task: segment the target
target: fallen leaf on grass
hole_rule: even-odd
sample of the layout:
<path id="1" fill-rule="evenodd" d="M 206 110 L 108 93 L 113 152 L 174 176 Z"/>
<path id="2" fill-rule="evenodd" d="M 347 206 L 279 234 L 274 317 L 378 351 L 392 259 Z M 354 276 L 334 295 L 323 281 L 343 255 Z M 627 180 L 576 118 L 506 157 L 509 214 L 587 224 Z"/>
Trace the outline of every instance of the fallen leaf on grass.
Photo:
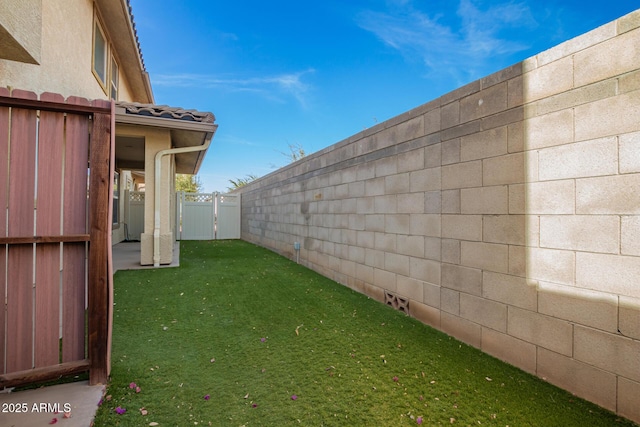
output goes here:
<path id="1" fill-rule="evenodd" d="M 303 326 L 303 324 L 298 326 L 297 326 L 295 330 L 296 335 L 298 336 L 299 334 L 299 328 Z"/>
<path id="2" fill-rule="evenodd" d="M 490 382 L 490 381 L 494 381 L 489 377 L 485 377 L 486 380 Z"/>
<path id="3" fill-rule="evenodd" d="M 249 395 L 249 393 L 247 393 L 244 397 L 244 399 L 248 399 Z"/>
<path id="4" fill-rule="evenodd" d="M 148 415 L 148 410 L 147 412 L 146 408 L 143 407 L 139 409 L 142 416 L 144 416 Z"/>
<path id="5" fill-rule="evenodd" d="M 150 425 L 148 426 L 155 427 L 160 425 L 156 422 L 152 422 L 148 424 Z"/>

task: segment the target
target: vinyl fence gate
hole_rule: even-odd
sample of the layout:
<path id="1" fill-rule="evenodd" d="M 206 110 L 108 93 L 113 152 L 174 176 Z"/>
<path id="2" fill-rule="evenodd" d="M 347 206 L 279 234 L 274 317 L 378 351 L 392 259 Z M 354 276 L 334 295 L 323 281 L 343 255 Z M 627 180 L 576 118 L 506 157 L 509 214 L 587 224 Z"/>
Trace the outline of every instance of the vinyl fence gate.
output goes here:
<path id="1" fill-rule="evenodd" d="M 178 240 L 207 240 L 240 239 L 240 195 L 217 193 L 195 193 L 177 192 L 177 222 L 176 227 Z"/>
<path id="2" fill-rule="evenodd" d="M 144 215 L 145 191 L 135 191 L 125 190 L 125 238 L 129 241 L 141 241 L 141 234 L 144 233 Z"/>

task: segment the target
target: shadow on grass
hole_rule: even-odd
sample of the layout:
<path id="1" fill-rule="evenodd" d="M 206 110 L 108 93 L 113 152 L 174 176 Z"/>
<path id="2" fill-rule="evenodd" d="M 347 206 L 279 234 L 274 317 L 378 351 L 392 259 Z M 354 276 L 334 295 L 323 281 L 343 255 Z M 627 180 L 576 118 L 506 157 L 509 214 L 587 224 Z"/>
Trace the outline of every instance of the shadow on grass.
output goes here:
<path id="1" fill-rule="evenodd" d="M 267 250 L 241 241 L 217 241 L 213 242 L 182 242 L 180 268 L 117 272 L 115 279 L 115 293 L 112 379 L 105 399 L 96 416 L 95 426 L 188 425 L 210 426 L 363 425 L 378 426 L 419 425 L 574 426 L 634 425 L 613 414 L 485 354 L 376 301 L 370 299 Z"/>

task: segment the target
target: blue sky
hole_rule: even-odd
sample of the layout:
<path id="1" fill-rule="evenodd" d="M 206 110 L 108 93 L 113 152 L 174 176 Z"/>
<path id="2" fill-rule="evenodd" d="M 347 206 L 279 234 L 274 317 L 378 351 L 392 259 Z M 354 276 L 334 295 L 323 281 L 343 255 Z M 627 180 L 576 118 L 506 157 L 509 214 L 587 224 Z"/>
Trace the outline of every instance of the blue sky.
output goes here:
<path id="1" fill-rule="evenodd" d="M 226 191 L 230 180 L 252 175 L 263 176 L 288 163 L 289 146 L 300 146 L 309 154 L 429 101 L 470 82 L 520 61 L 617 18 L 640 7 L 636 0 L 591 1 L 559 0 L 488 1 L 484 0 L 356 0 L 288 1 L 130 0 L 146 67 L 150 75 L 156 103 L 213 112 L 219 127 L 198 175 L 206 191 Z"/>

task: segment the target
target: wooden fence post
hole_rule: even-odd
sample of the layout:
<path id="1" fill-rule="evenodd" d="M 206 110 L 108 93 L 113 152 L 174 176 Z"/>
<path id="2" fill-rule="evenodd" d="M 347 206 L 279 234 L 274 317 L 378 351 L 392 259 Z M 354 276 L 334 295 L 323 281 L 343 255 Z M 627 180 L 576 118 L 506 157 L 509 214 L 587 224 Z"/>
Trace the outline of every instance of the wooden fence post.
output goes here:
<path id="1" fill-rule="evenodd" d="M 111 128 L 111 114 L 95 113 L 93 117 L 93 124 L 91 134 L 90 167 L 90 195 L 89 202 L 90 234 L 88 300 L 88 346 L 90 365 L 90 384 L 106 384 L 108 380 L 108 360 L 107 356 L 108 346 L 109 291 L 108 264 L 108 234 L 111 229 L 109 222 L 110 177 L 111 135 L 115 130 Z"/>

